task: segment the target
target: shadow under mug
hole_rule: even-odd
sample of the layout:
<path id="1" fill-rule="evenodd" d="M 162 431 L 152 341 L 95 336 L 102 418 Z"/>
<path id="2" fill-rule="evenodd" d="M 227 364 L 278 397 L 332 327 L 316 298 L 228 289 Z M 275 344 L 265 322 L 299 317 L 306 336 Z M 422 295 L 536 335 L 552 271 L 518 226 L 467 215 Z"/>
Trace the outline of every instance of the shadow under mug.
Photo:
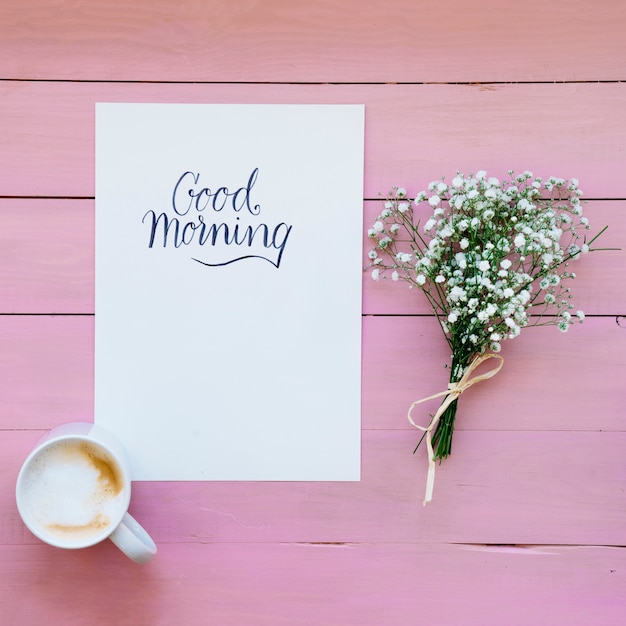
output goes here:
<path id="1" fill-rule="evenodd" d="M 123 447 L 114 435 L 93 423 L 75 422 L 56 427 L 46 434 L 25 460 L 18 476 L 16 487 L 16 498 L 18 510 L 25 524 L 34 535 L 44 542 L 59 548 L 78 549 L 94 545 L 109 538 L 124 554 L 137 563 L 146 563 L 156 554 L 157 548 L 149 534 L 128 512 L 131 494 L 131 477 L 130 466 Z"/>

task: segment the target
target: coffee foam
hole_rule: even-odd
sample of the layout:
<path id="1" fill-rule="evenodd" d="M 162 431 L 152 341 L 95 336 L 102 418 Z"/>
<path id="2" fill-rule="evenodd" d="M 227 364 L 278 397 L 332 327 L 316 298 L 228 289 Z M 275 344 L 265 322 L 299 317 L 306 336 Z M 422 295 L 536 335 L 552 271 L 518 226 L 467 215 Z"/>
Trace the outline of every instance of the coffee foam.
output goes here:
<path id="1" fill-rule="evenodd" d="M 44 534 L 51 536 L 64 543 L 83 542 L 102 534 L 113 524 L 120 520 L 124 505 L 124 481 L 121 469 L 114 459 L 96 444 L 83 440 L 64 440 L 50 445 L 43 450 L 31 461 L 22 479 L 22 501 L 27 518 Z"/>

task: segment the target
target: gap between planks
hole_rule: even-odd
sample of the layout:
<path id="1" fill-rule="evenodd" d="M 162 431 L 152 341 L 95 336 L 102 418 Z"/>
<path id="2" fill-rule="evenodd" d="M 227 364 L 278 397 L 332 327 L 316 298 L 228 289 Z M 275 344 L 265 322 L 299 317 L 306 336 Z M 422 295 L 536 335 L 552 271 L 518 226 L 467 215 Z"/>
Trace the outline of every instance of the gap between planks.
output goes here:
<path id="1" fill-rule="evenodd" d="M 526 544 L 522 543 L 478 543 L 456 542 L 434 542 L 430 545 L 446 546 L 478 551 L 529 554 L 555 554 L 557 550 L 594 548 L 599 549 L 626 549 L 626 545 L 616 544 L 599 544 L 591 543 L 587 544 L 581 543 L 572 544 L 566 543 L 562 544 L 550 543 L 543 544 L 539 543 Z M 269 544 L 273 545 L 290 546 L 341 548 L 355 548 L 372 545 L 380 546 L 389 545 L 406 545 L 408 542 L 381 541 L 371 542 L 327 541 L 306 541 L 282 542 L 278 541 L 258 542 L 209 541 L 197 539 L 193 541 L 159 541 L 160 545 L 198 544 L 211 545 L 217 544 L 222 545 L 264 545 Z"/>
<path id="2" fill-rule="evenodd" d="M 57 200 L 80 201 L 94 201 L 96 200 L 95 196 L 75 196 L 63 195 L 59 196 L 53 195 L 0 195 L 0 200 L 48 200 L 53 201 Z M 622 202 L 626 201 L 626 197 L 589 197 L 585 196 L 583 203 L 594 202 Z M 382 202 L 385 198 L 382 196 L 378 197 L 369 197 L 363 198 L 363 202 Z"/>
<path id="3" fill-rule="evenodd" d="M 601 84 L 618 84 L 625 83 L 626 79 L 584 80 L 524 80 L 502 81 L 257 81 L 183 80 L 131 80 L 109 79 L 30 78 L 2 77 L 0 82 L 60 83 L 118 84 L 199 85 L 257 85 L 261 86 L 274 85 L 301 85 L 312 86 L 319 85 L 348 86 L 352 85 L 365 86 L 404 85 L 402 86 L 437 85 L 468 86 L 537 85 Z"/>

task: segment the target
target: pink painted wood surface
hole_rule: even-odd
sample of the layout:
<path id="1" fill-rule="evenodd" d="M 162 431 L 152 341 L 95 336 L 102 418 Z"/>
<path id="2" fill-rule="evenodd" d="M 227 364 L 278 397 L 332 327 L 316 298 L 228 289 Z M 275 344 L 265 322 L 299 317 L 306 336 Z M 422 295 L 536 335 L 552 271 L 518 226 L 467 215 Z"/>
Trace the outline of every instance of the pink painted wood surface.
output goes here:
<path id="1" fill-rule="evenodd" d="M 45 546 L 0 546 L 0 560 L 13 573 L 3 586 L 4 599 L 21 598 L 2 607 L 7 624 L 38 624 L 44 615 L 48 624 L 115 624 L 119 626 L 169 626 L 173 623 L 197 626 L 212 624 L 253 624 L 257 626 L 383 625 L 440 624 L 478 624 L 482 626 L 567 624 L 571 626 L 598 624 L 617 626 L 623 622 L 623 592 L 626 555 L 623 549 L 598 547 L 574 548 L 553 546 L 506 548 L 454 545 L 396 544 L 349 545 L 344 546 L 276 543 L 248 545 L 179 543 L 162 545 L 159 557 L 141 569 L 127 566 L 112 546 L 104 544 L 88 552 L 59 553 Z"/>
<path id="2" fill-rule="evenodd" d="M 622 247 L 626 212 L 626 88 L 624 76 L 626 4 L 611 0 L 504 3 L 493 0 L 288 1 L 146 0 L 25 0 L 0 5 L 0 519 L 0 624 L 169 625 L 345 625 L 538 626 L 624 623 L 626 519 L 625 403 L 626 251 L 609 252 L 585 257 L 572 284 L 576 305 L 592 315 L 565 336 L 552 328 L 529 329 L 503 346 L 503 372 L 462 395 L 453 455 L 438 467 L 434 501 L 424 509 L 425 449 L 411 454 L 419 434 L 405 419 L 409 403 L 446 387 L 447 346 L 420 295 L 390 281 L 375 283 L 363 273 L 363 477 L 359 483 L 135 483 L 131 510 L 156 538 L 160 553 L 148 566 L 136 567 L 108 543 L 85 551 L 62 552 L 39 543 L 22 525 L 12 495 L 20 462 L 45 430 L 64 421 L 93 419 L 94 104 L 99 101 L 365 103 L 366 113 L 364 232 L 381 208 L 377 198 L 396 183 L 413 193 L 436 177 L 480 169 L 502 177 L 509 168 L 580 178 L 594 232 L 609 223 L 602 245 Z M 426 422 L 438 403 L 432 401 L 414 414 Z"/>
<path id="3" fill-rule="evenodd" d="M 503 344 L 504 367 L 497 377 L 474 388 L 460 399 L 458 430 L 585 431 L 625 431 L 626 415 L 624 411 L 623 377 L 626 365 L 626 320 L 622 317 L 587 318 L 564 335 L 552 327 L 525 329 L 521 336 Z M 0 380 L 4 381 L 0 400 L 0 429 L 48 429 L 64 421 L 93 421 L 93 316 L 36 316 L 0 316 Z M 445 389 L 447 384 L 448 348 L 432 317 L 382 317 L 368 316 L 363 319 L 363 382 L 362 425 L 365 430 L 409 430 L 414 438 L 417 434 L 406 420 L 406 411 L 411 402 Z M 426 417 L 438 406 L 436 401 L 415 412 L 415 418 Z"/>
<path id="4" fill-rule="evenodd" d="M 145 84 L 46 82 L 0 82 L 0 196 L 94 196 L 94 121 L 96 101 L 162 102 L 365 103 L 365 197 L 374 199 L 387 192 L 392 185 L 420 186 L 443 175 L 453 176 L 456 171 L 488 170 L 492 175 L 504 176 L 508 170 L 531 170 L 538 176 L 578 177 L 588 198 L 626 198 L 626 178 L 620 174 L 626 169 L 626 83 L 602 84 L 420 85 L 335 85 Z"/>
<path id="5" fill-rule="evenodd" d="M 94 313 L 94 200 L 62 199 L 0 198 L 0 313 Z M 573 267 L 578 277 L 571 284 L 575 305 L 587 314 L 623 314 L 623 294 L 626 290 L 626 248 L 622 247 L 622 231 L 617 225 L 626 208 L 625 201 L 590 201 L 584 209 L 593 227 L 589 232 L 591 237 L 608 224 L 610 229 L 597 242 L 597 246 L 621 249 L 587 255 Z M 363 313 L 368 314 L 431 314 L 430 309 L 420 293 L 389 281 L 373 282 L 369 269 L 363 275 Z M 368 266 L 367 251 L 373 246 L 367 237 L 367 230 L 374 222 L 382 207 L 382 201 L 365 201 L 364 206 L 364 267 Z"/>
<path id="6" fill-rule="evenodd" d="M 94 200 L 39 200 L 21 199 L 0 199 L 0 313 L 94 313 Z"/>
<path id="7" fill-rule="evenodd" d="M 623 80 L 626 45 L 623 35 L 626 11 L 623 3 L 613 0 L 586 2 L 529 0 L 504 6 L 497 0 L 313 0 L 305 3 L 286 0 L 224 2 L 220 0 L 190 0 L 174 5 L 168 0 L 113 2 L 106 0 L 23 0 L 0 5 L 0 75 L 14 79 L 294 82 L 430 82 Z"/>
<path id="8" fill-rule="evenodd" d="M 247 544 L 294 542 L 303 543 L 422 543 L 606 545 L 623 545 L 626 504 L 623 497 L 625 432 L 460 431 L 455 435 L 454 452 L 437 470 L 434 499 L 428 507 L 422 507 L 427 463 L 424 449 L 412 455 L 416 437 L 411 431 L 365 430 L 362 439 L 363 472 L 361 482 L 339 483 L 262 482 L 252 484 L 243 482 L 135 482 L 130 512 L 150 531 L 158 545 L 172 543 L 220 543 Z M 3 447 L 0 508 L 5 522 L 0 530 L 0 544 L 39 544 L 14 512 L 14 486 L 21 461 L 44 431 L 8 431 L 1 433 Z"/>

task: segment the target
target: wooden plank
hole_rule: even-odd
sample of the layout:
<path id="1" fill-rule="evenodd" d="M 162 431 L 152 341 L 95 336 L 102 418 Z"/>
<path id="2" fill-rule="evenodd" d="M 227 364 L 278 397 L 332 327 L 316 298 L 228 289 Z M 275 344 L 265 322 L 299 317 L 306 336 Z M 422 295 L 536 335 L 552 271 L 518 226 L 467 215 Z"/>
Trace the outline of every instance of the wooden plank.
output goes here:
<path id="1" fill-rule="evenodd" d="M 135 482 L 130 512 L 145 526 L 157 543 L 272 543 L 295 542 L 336 543 L 417 543 L 612 545 L 626 545 L 626 504 L 623 499 L 626 432 L 561 432 L 465 431 L 456 433 L 453 454 L 437 467 L 433 502 L 423 507 L 427 462 L 424 448 L 413 455 L 416 436 L 410 431 L 366 430 L 362 438 L 363 472 L 359 482 Z M 14 485 L 20 465 L 43 431 L 0 431 L 3 454 L 0 458 L 0 509 L 4 522 L 0 530 L 0 544 L 34 544 L 38 541 L 28 532 L 18 516 L 14 499 Z"/>
<path id="2" fill-rule="evenodd" d="M 507 170 L 531 170 L 538 176 L 578 177 L 588 198 L 626 198 L 626 181 L 621 173 L 626 169 L 626 84 L 520 84 L 495 86 L 465 85 L 308 85 L 158 84 L 7 82 L 0 84 L 0 170 L 3 174 L 0 184 L 0 196 L 31 196 L 92 197 L 94 193 L 94 122 L 96 101 L 163 102 L 267 103 L 362 103 L 366 104 L 365 197 L 375 199 L 395 184 L 408 186 L 463 171 L 487 170 L 491 175 L 504 176 Z"/>
<path id="3" fill-rule="evenodd" d="M 626 328 L 617 324 L 614 318 L 589 318 L 565 334 L 552 327 L 526 328 L 517 339 L 504 341 L 501 354 L 505 361 L 501 372 L 494 378 L 477 385 L 459 398 L 456 430 L 578 430 L 589 431 L 610 430 L 623 431 L 626 425 L 625 405 L 626 395 L 622 379 L 626 358 Z M 450 351 L 434 318 L 388 317 L 368 317 L 364 319 L 363 368 L 363 423 L 366 428 L 409 428 L 406 413 L 412 402 L 447 389 Z M 412 417 L 425 426 L 438 406 L 438 399 L 416 407 Z"/>
<path id="4" fill-rule="evenodd" d="M 1 334 L 0 363 L 2 386 L 0 400 L 3 428 L 50 428 L 52 424 L 74 421 L 93 421 L 93 378 L 94 374 L 93 337 L 93 316 L 65 316 L 39 317 L 1 316 L 0 320 Z"/>
<path id="5" fill-rule="evenodd" d="M 575 326 L 565 336 L 553 327 L 525 329 L 521 336 L 503 344 L 505 365 L 496 378 L 476 386 L 461 397 L 457 429 L 462 430 L 542 430 L 623 431 L 625 427 L 623 373 L 626 362 L 626 328 L 609 318 L 587 318 L 584 324 Z M 4 381 L 0 401 L 0 429 L 46 429 L 65 421 L 93 419 L 93 316 L 0 316 L 0 380 Z M 411 402 L 445 389 L 447 384 L 448 348 L 434 319 L 418 317 L 366 317 L 363 321 L 363 381 L 362 424 L 365 429 L 398 429 L 411 431 L 409 438 L 416 437 L 405 416 Z M 416 410 L 413 417 L 425 422 L 438 405 L 433 401 Z"/>
<path id="6" fill-rule="evenodd" d="M 411 544 L 330 546 L 310 545 L 161 545 L 159 554 L 149 564 L 138 567 L 118 555 L 110 544 L 83 551 L 62 553 L 44 546 L 0 546 L 3 575 L 3 615 L 7 624 L 75 624 L 133 626 L 169 626 L 174 622 L 190 626 L 250 624 L 257 626 L 312 626 L 344 624 L 395 625 L 430 623 L 439 625 L 476 624 L 483 626 L 557 624 L 587 626 L 592 623 L 617 625 L 623 622 L 625 550 L 616 548 L 587 548 L 469 549 L 462 546 L 428 546 Z"/>
<path id="7" fill-rule="evenodd" d="M 112 4 L 107 0 L 81 0 L 69 3 L 58 0 L 24 0 L 18 3 L 3 2 L 0 8 L 0 78 L 71 80 L 324 82 L 404 82 L 622 80 L 626 49 L 622 31 L 626 13 L 623 3 L 607 0 L 585 3 L 557 0 L 548 3 L 536 0 L 504 7 L 496 0 L 441 0 L 437 2 L 406 0 L 314 0 L 304 3 L 277 0 L 225 3 L 218 0 L 190 0 L 174 6 L 166 0 L 147 2 L 140 0 Z"/>
<path id="8" fill-rule="evenodd" d="M 94 313 L 94 200 L 62 200 L 0 199 L 0 286 L 2 313 Z"/>
<path id="9" fill-rule="evenodd" d="M 0 313 L 94 313 L 94 200 L 75 200 L 18 198 L 0 200 Z M 618 314 L 626 310 L 626 248 L 621 250 L 592 254 L 576 265 L 577 279 L 571 284 L 576 306 L 589 314 Z M 363 311 L 367 314 L 431 314 L 428 304 L 418 291 L 387 281 L 373 282 L 368 269 L 363 276 Z M 592 235 L 608 223 L 609 229 L 598 243 L 604 247 L 622 247 L 620 223 L 626 213 L 626 201 L 592 201 L 585 208 L 594 228 Z M 381 201 L 366 201 L 365 206 L 363 249 L 365 256 L 372 245 L 366 234 L 382 207 Z"/>

